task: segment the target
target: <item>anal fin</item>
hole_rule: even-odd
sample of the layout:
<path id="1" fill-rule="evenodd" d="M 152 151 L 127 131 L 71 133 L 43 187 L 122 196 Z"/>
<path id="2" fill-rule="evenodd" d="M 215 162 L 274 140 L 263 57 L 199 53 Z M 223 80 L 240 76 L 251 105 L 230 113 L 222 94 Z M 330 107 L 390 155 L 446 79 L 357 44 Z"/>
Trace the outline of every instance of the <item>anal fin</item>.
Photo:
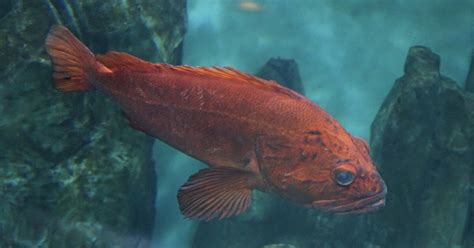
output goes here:
<path id="1" fill-rule="evenodd" d="M 255 175 L 253 172 L 243 169 L 231 167 L 214 167 L 204 169 L 191 176 L 185 184 L 180 189 L 177 196 L 181 212 L 188 218 L 195 218 L 203 220 L 210 220 L 216 218 L 222 219 L 239 214 L 246 210 L 250 204 L 251 200 L 251 193 L 252 189 L 255 185 Z"/>

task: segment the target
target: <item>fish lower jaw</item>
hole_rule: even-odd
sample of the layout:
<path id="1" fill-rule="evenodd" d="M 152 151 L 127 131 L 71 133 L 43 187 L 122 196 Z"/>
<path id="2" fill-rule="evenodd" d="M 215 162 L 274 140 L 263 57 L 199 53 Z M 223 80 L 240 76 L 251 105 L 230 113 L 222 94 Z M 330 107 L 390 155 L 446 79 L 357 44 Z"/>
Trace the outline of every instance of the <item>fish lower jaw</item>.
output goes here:
<path id="1" fill-rule="evenodd" d="M 371 212 L 375 211 L 385 206 L 385 199 L 381 199 L 376 202 L 369 205 L 367 205 L 363 207 L 345 211 L 332 211 L 332 213 L 340 215 L 351 214 L 359 214 Z"/>
<path id="2" fill-rule="evenodd" d="M 331 200 L 319 201 L 313 202 L 312 207 L 320 210 L 324 212 L 332 213 L 337 214 L 360 214 L 374 211 L 379 209 L 385 206 L 385 199 L 386 191 L 384 191 L 372 196 L 352 201 L 342 200 Z"/>

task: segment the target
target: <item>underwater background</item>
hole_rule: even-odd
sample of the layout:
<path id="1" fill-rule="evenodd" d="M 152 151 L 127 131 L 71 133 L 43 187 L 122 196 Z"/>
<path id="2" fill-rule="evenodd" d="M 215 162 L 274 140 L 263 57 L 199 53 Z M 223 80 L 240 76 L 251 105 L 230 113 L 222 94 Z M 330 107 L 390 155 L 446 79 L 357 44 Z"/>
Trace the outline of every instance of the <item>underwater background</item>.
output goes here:
<path id="1" fill-rule="evenodd" d="M 0 247 L 200 247 L 205 248 L 236 247 L 297 247 L 474 247 L 474 187 L 472 182 L 474 162 L 474 2 L 466 0 L 444 1 L 418 0 L 376 1 L 244 0 L 135 0 L 113 1 L 73 0 L 0 0 L 0 155 Z M 103 53 L 109 50 L 123 51 L 147 60 L 174 64 L 231 66 L 264 78 L 273 79 L 304 94 L 327 110 L 352 134 L 370 140 L 371 154 L 388 186 L 387 205 L 375 213 L 336 216 L 297 206 L 270 195 L 255 192 L 251 208 L 243 215 L 220 221 L 202 222 L 185 220 L 179 212 L 176 199 L 177 190 L 191 174 L 204 167 L 201 163 L 128 126 L 117 105 L 100 92 L 62 94 L 52 87 L 50 61 L 44 50 L 44 40 L 50 26 L 57 23 L 67 26 L 94 52 Z"/>

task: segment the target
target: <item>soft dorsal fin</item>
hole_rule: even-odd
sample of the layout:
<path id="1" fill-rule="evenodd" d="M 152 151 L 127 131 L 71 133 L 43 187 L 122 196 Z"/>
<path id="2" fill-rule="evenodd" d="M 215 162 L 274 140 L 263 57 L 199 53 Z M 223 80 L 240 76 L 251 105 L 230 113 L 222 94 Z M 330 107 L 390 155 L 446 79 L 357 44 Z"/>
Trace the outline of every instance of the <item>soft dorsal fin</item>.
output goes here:
<path id="1" fill-rule="evenodd" d="M 132 55 L 125 53 L 112 51 L 102 55 L 96 55 L 96 59 L 101 63 L 112 70 L 128 68 L 132 69 L 133 71 L 144 72 L 149 72 L 158 71 L 157 65 L 140 59 Z"/>
<path id="2" fill-rule="evenodd" d="M 178 72 L 217 78 L 228 79 L 236 83 L 249 84 L 261 89 L 267 90 L 275 92 L 299 99 L 303 97 L 299 95 L 299 94 L 278 84 L 277 82 L 269 80 L 262 79 L 230 67 L 203 67 L 181 66 L 177 66 L 163 65 L 159 64 L 160 70 L 170 70 Z"/>

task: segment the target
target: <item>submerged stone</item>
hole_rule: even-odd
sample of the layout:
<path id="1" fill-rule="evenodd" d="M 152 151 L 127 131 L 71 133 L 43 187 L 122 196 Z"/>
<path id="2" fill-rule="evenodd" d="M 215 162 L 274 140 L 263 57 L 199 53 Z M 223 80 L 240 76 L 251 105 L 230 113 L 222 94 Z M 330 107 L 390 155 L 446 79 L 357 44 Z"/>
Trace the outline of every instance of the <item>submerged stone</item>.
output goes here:
<path id="1" fill-rule="evenodd" d="M 412 47 L 409 51 L 405 67 L 405 75 L 398 79 L 380 109 L 371 129 L 371 143 L 373 157 L 386 181 L 389 192 L 386 206 L 378 216 L 371 218 L 377 225 L 378 242 L 384 247 L 452 247 L 461 246 L 467 237 L 468 217 L 470 213 L 469 191 L 473 166 L 474 144 L 474 96 L 464 91 L 452 80 L 439 73 L 440 58 L 426 47 Z"/>
<path id="2" fill-rule="evenodd" d="M 270 58 L 263 67 L 262 66 L 256 74 L 256 76 L 269 80 L 273 80 L 288 88 L 289 88 L 301 94 L 304 94 L 304 87 L 301 81 L 300 74 L 299 75 L 298 65 L 294 59 Z"/>
<path id="3" fill-rule="evenodd" d="M 0 200 L 0 247 L 148 247 L 154 223 L 154 211 L 156 184 L 151 152 L 153 139 L 129 127 L 117 105 L 100 92 L 74 93 L 59 93 L 52 86 L 52 68 L 44 50 L 44 40 L 50 26 L 56 23 L 62 23 L 69 27 L 95 52 L 110 50 L 125 51 L 149 60 L 177 63 L 181 60 L 181 45 L 185 29 L 185 1 L 161 1 L 139 0 L 117 1 L 40 1 L 27 0 L 23 1 L 2 1 L 0 14 L 0 117 Z"/>

